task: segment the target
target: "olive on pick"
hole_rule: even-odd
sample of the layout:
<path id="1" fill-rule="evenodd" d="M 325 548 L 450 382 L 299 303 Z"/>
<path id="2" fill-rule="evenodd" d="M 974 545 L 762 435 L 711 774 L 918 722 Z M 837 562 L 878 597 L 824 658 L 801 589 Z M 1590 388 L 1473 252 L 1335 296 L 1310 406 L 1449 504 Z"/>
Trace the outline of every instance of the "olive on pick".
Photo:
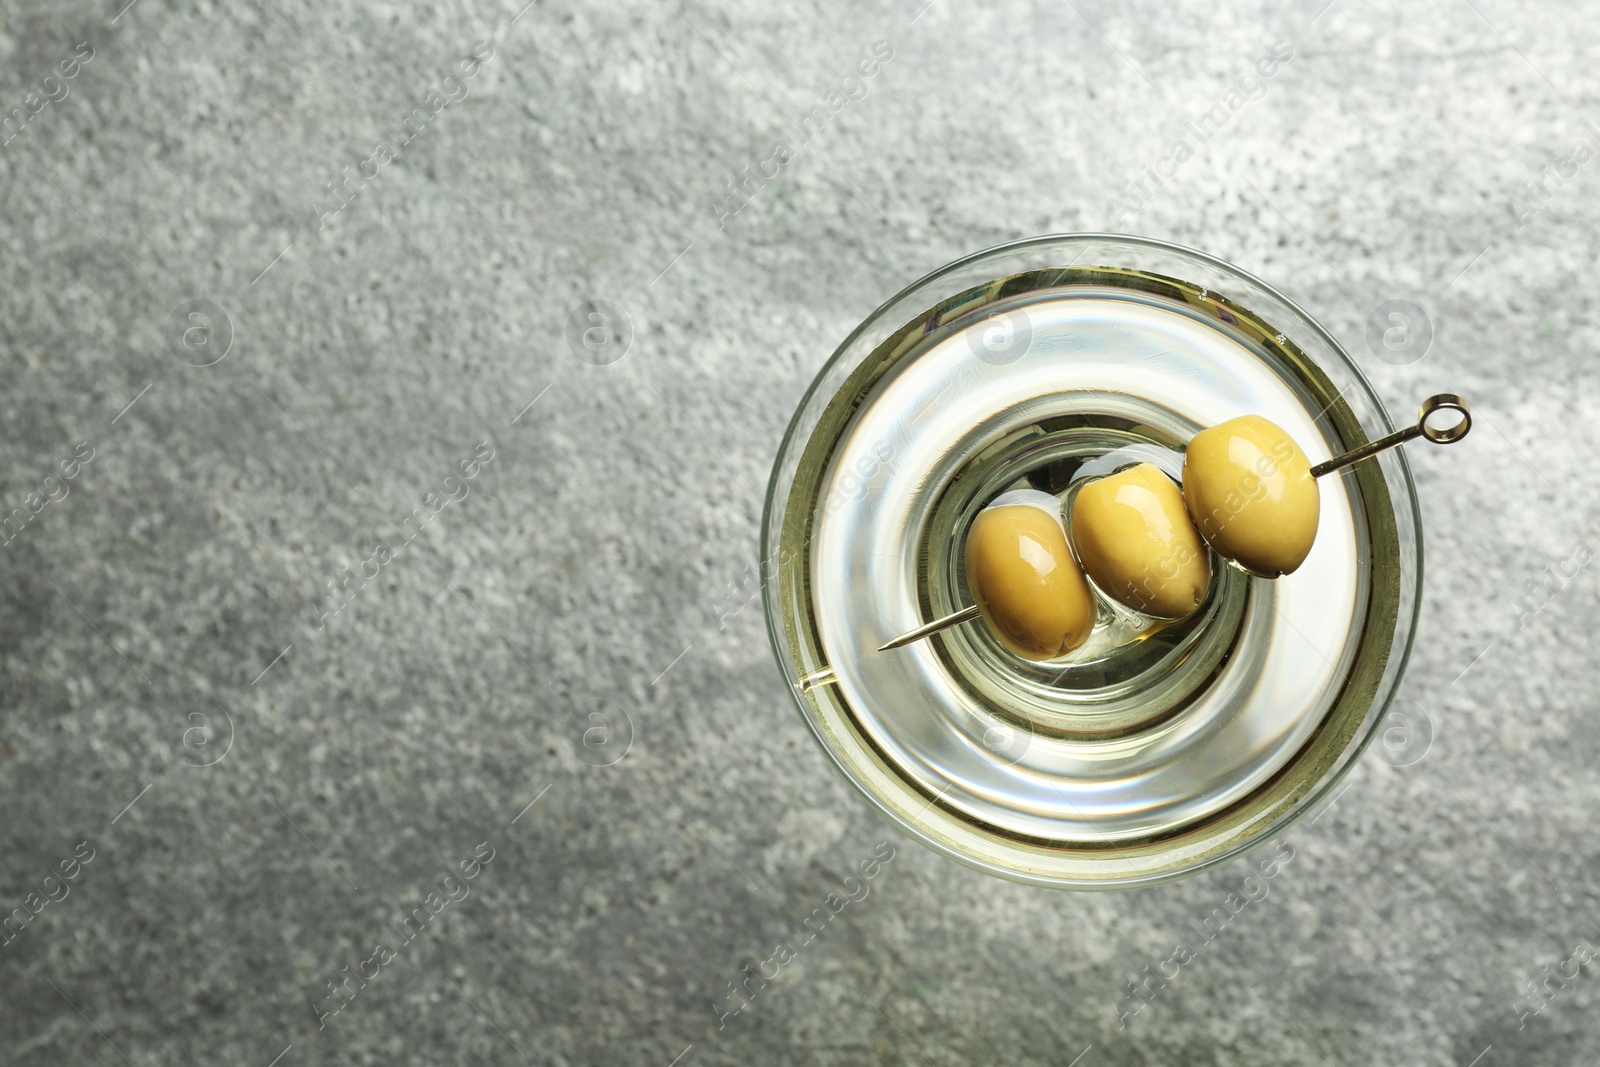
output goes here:
<path id="1" fill-rule="evenodd" d="M 1019 656 L 1034 661 L 1052 659 L 1080 646 L 1088 637 L 1097 618 L 1093 595 L 1068 545 L 1056 497 L 1033 490 L 1003 494 L 974 518 L 965 543 L 966 579 L 978 609 L 1000 642 Z"/>
<path id="2" fill-rule="evenodd" d="M 1194 525 L 1217 553 L 1259 576 L 1274 577 L 1294 572 L 1310 552 L 1320 523 L 1320 493 L 1306 454 L 1286 431 L 1259 415 L 1244 415 L 1198 432 L 1188 445 L 1183 468 L 1183 496 Z"/>
<path id="3" fill-rule="evenodd" d="M 1130 608 L 1154 617 L 1171 619 L 1188 615 L 1204 600 L 1211 581 L 1209 556 L 1185 509 L 1184 500 L 1173 480 L 1153 464 L 1147 462 L 1090 482 L 1078 491 L 1072 507 L 1072 534 L 1082 567 L 1103 592 Z"/>

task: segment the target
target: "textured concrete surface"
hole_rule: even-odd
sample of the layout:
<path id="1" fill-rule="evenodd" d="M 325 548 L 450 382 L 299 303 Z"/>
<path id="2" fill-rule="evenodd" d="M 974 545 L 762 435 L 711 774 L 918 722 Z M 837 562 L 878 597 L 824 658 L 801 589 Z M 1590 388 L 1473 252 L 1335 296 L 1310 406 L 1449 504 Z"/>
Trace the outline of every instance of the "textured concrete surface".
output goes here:
<path id="1" fill-rule="evenodd" d="M 1269 4 L 831 2 L 797 7 L 734 0 L 356 3 L 351 0 L 10 0 L 0 4 L 0 107 L 13 114 L 0 149 L 0 499 L 13 519 L 0 569 L 0 908 L 23 910 L 0 947 L 0 1063 L 31 1064 L 980 1064 L 1567 1064 L 1600 1060 L 1597 873 L 1596 572 L 1600 538 L 1594 265 L 1599 30 L 1562 5 L 1483 0 Z M 836 777 L 801 725 L 771 661 L 754 589 L 761 494 L 784 424 L 812 374 L 855 322 L 910 279 L 959 254 L 1036 232 L 1116 227 L 1202 247 L 1273 280 L 1330 325 L 1397 412 L 1444 387 L 1477 401 L 1481 425 L 1462 447 L 1413 451 L 1427 527 L 1427 605 L 1397 725 L 1224 933 L 1179 964 L 1174 949 L 1252 873 L 1247 860 L 1168 887 L 1117 895 L 1065 895 L 989 880 L 898 836 Z M 1381 360 L 1367 342 L 1368 319 L 1390 299 L 1421 305 L 1434 338 Z M 852 875 L 859 897 L 779 964 L 796 924 Z M 745 167 L 774 176 L 729 198 Z"/>

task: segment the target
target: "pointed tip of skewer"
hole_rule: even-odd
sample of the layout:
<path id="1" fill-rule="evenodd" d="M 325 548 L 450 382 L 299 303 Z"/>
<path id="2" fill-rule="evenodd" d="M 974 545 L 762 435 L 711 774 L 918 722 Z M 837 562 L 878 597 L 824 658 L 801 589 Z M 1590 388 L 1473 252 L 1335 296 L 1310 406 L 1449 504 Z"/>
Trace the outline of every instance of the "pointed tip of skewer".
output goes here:
<path id="1" fill-rule="evenodd" d="M 882 652 L 905 646 L 947 628 L 980 617 L 980 608 L 974 604 L 942 618 L 926 624 L 898 636 L 878 648 Z"/>

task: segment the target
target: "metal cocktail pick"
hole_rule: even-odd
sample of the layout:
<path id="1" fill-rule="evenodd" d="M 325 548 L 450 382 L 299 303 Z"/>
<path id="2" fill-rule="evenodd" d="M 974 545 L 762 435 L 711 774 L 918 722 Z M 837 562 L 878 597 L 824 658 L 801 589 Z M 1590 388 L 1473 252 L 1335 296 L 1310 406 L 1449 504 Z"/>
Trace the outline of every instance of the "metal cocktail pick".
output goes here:
<path id="1" fill-rule="evenodd" d="M 1316 479 L 1388 450 L 1420 436 L 1436 444 L 1447 444 L 1457 442 L 1466 436 L 1471 426 L 1470 409 L 1465 399 L 1455 394 L 1437 394 L 1426 399 L 1420 406 L 1418 421 L 1412 425 L 1310 467 L 1310 474 Z M 980 617 L 980 609 L 975 603 L 944 617 L 922 625 L 895 638 L 879 647 L 878 651 L 886 651 L 905 646 L 943 630 Z M 1458 412 L 1461 420 L 1445 428 L 1439 428 L 1428 425 L 1429 417 L 1442 410 Z"/>

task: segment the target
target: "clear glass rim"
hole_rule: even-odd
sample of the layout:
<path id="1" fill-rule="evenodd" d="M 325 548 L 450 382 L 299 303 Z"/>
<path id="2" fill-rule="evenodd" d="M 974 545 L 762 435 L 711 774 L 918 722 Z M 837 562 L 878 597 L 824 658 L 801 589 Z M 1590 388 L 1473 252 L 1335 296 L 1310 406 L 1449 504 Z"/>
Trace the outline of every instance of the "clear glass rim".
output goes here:
<path id="1" fill-rule="evenodd" d="M 877 306 L 840 343 L 817 371 L 796 405 L 774 459 L 762 509 L 759 564 L 763 607 L 770 648 L 787 684 L 791 702 L 834 767 L 869 803 L 902 831 L 941 854 L 986 873 L 1021 883 L 1070 890 L 1114 890 L 1160 884 L 1187 877 L 1231 860 L 1278 837 L 1305 816 L 1319 809 L 1355 766 L 1375 738 L 1409 665 L 1421 611 L 1425 569 L 1422 519 L 1415 483 L 1403 448 L 1392 450 L 1401 490 L 1415 536 L 1415 581 L 1409 602 L 1396 605 L 1406 617 L 1403 639 L 1396 641 L 1383 673 L 1394 682 L 1380 688 L 1359 729 L 1338 755 L 1332 768 L 1308 788 L 1302 799 L 1253 838 L 1219 850 L 1180 867 L 1140 875 L 1079 880 L 1037 875 L 955 848 L 908 820 L 872 792 L 837 752 L 806 707 L 799 678 L 794 675 L 775 602 L 775 574 L 768 565 L 781 532 L 771 522 L 779 503 L 781 474 L 793 448 L 806 444 L 796 436 L 818 393 L 841 362 L 851 356 L 857 340 L 883 321 L 888 312 L 929 286 L 970 266 L 1033 250 L 1106 241 L 1194 259 L 1260 289 L 1284 305 L 1335 354 L 1367 400 L 1384 434 L 1394 429 L 1387 409 L 1363 370 L 1321 322 L 1285 294 L 1251 272 L 1196 248 L 1153 238 L 1098 231 L 1038 235 L 994 245 L 949 262 L 917 278 Z"/>

